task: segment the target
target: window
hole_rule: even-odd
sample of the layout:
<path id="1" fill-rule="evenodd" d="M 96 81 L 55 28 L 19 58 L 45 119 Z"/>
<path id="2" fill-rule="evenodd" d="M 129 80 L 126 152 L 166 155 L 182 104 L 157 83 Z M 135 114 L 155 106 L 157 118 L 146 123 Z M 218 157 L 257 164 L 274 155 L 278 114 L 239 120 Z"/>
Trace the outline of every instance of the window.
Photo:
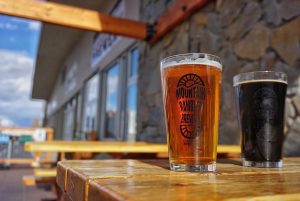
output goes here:
<path id="1" fill-rule="evenodd" d="M 83 111 L 83 124 L 82 128 L 85 135 L 90 134 L 91 132 L 96 130 L 97 114 L 98 97 L 99 83 L 99 76 L 100 75 L 96 74 L 87 81 L 85 87 L 85 93 Z M 83 138 L 87 138 L 89 136 L 83 136 Z"/>
<path id="2" fill-rule="evenodd" d="M 117 63 L 107 70 L 106 75 L 106 93 L 105 110 L 104 137 L 107 139 L 115 139 L 119 138 L 118 133 L 118 120 L 119 112 L 118 114 L 119 108 L 118 110 L 119 102 L 119 97 L 120 91 L 119 91 L 120 69 L 120 64 Z"/>
<path id="3" fill-rule="evenodd" d="M 61 78 L 61 84 L 65 84 L 64 83 L 66 79 L 66 67 L 65 65 L 62 71 Z"/>
<path id="4" fill-rule="evenodd" d="M 138 63 L 139 53 L 137 47 L 130 52 L 129 59 L 130 57 L 128 69 L 129 73 L 128 72 L 127 89 L 127 99 L 126 104 L 127 102 L 126 108 L 126 112 L 127 124 L 126 128 L 127 138 L 128 141 L 135 141 L 136 137 L 136 128 L 137 100 L 137 83 L 138 67 Z"/>
<path id="5" fill-rule="evenodd" d="M 75 128 L 75 123 L 76 107 L 76 98 L 74 98 L 66 104 L 64 111 L 64 116 L 63 133 L 63 140 L 72 140 Z"/>
<path id="6" fill-rule="evenodd" d="M 100 126 L 101 140 L 121 140 L 134 141 L 136 140 L 137 124 L 136 125 L 137 117 L 137 94 L 138 88 L 137 84 L 138 70 L 138 65 L 139 53 L 137 48 L 131 49 L 130 50 L 121 55 L 116 59 L 115 63 L 105 70 L 103 72 L 103 85 L 101 95 L 101 103 L 103 110 L 101 110 L 100 121 Z"/>

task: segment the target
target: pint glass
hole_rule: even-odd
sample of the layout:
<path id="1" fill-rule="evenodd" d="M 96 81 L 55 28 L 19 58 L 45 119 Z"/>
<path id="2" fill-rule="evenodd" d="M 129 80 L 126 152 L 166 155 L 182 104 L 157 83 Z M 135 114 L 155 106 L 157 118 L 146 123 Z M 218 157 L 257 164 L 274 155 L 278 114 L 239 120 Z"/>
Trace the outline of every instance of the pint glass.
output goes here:
<path id="1" fill-rule="evenodd" d="M 235 94 L 241 139 L 242 160 L 244 166 L 267 167 L 282 167 L 282 151 L 284 136 L 284 113 L 285 99 L 287 87 L 287 75 L 281 72 L 260 71 L 256 72 L 243 73 L 235 76 L 233 81 L 234 85 Z"/>
<path id="2" fill-rule="evenodd" d="M 198 53 L 185 54 L 172 56 L 166 58 L 161 61 L 161 73 L 163 96 L 169 153 L 170 169 L 176 171 L 215 171 L 216 167 L 219 115 L 220 100 L 221 78 L 222 65 L 219 58 L 213 55 Z"/>

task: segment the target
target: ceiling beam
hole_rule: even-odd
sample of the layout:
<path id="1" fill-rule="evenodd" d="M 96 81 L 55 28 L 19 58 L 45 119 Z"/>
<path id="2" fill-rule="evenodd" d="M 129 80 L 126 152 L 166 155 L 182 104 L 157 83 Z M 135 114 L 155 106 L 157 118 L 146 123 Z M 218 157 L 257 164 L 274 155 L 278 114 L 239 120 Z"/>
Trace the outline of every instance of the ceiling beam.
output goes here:
<path id="1" fill-rule="evenodd" d="M 67 26 L 69 27 L 91 31 L 108 33 L 113 34 L 144 40 L 148 39 L 147 24 L 140 22 L 107 15 L 101 13 L 96 11 L 56 3 L 48 2 L 42 2 L 34 0 L 0 0 L 0 13 L 3 14 L 40 21 L 57 25 Z"/>
<path id="2" fill-rule="evenodd" d="M 200 8 L 206 4 L 209 0 L 175 0 L 165 11 L 158 19 L 155 24 L 155 35 L 149 40 L 150 44 L 153 44 L 181 23 L 188 18 L 195 12 Z"/>

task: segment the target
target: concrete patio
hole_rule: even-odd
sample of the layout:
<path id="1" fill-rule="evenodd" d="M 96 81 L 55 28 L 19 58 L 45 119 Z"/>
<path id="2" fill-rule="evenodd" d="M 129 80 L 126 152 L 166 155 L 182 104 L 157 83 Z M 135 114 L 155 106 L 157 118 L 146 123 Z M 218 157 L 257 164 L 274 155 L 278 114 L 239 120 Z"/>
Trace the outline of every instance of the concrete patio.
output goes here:
<path id="1" fill-rule="evenodd" d="M 32 168 L 22 165 L 24 166 L 18 165 L 14 165 L 9 169 L 0 169 L 0 182 L 1 180 L 0 189 L 0 196 L 1 194 L 0 200 L 11 201 L 50 201 L 56 200 L 55 198 L 55 194 L 50 190 L 46 190 L 46 188 L 30 187 L 23 187 L 22 182 L 22 176 L 25 175 L 32 174 Z"/>

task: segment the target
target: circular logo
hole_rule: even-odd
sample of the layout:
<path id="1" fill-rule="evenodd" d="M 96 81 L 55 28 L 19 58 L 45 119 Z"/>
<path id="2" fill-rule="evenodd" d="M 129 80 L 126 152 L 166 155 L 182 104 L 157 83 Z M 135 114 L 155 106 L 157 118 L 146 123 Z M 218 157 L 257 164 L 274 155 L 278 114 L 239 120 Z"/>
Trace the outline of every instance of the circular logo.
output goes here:
<path id="1" fill-rule="evenodd" d="M 198 125 L 180 125 L 180 129 L 181 133 L 185 138 L 192 139 L 196 138 L 200 133 L 200 124 Z"/>
<path id="2" fill-rule="evenodd" d="M 179 87 L 183 87 L 190 88 L 196 85 L 204 86 L 204 82 L 202 80 L 198 75 L 194 74 L 187 74 L 183 76 L 179 79 L 177 86 L 177 88 Z"/>
<path id="3" fill-rule="evenodd" d="M 277 112 L 278 103 L 277 102 L 277 96 L 275 92 L 272 89 L 268 88 L 262 88 L 258 90 L 254 93 L 253 101 L 254 99 L 254 105 L 255 115 L 257 118 L 264 119 L 274 119 Z"/>
<path id="4" fill-rule="evenodd" d="M 273 121 L 276 117 L 277 112 L 278 108 L 277 96 L 273 89 L 267 88 L 261 88 L 254 93 L 253 101 L 254 105 L 254 112 L 255 116 L 258 120 L 256 122 L 255 132 L 258 140 L 261 141 L 276 141 L 277 137 L 276 133 L 276 129 Z"/>
<path id="5" fill-rule="evenodd" d="M 177 84 L 176 95 L 180 108 L 181 120 L 179 124 L 180 133 L 187 139 L 193 139 L 200 135 L 201 129 L 201 114 L 203 103 L 203 99 L 204 101 L 206 95 L 205 92 L 205 85 L 201 77 L 196 74 L 186 74 L 180 78 Z"/>

